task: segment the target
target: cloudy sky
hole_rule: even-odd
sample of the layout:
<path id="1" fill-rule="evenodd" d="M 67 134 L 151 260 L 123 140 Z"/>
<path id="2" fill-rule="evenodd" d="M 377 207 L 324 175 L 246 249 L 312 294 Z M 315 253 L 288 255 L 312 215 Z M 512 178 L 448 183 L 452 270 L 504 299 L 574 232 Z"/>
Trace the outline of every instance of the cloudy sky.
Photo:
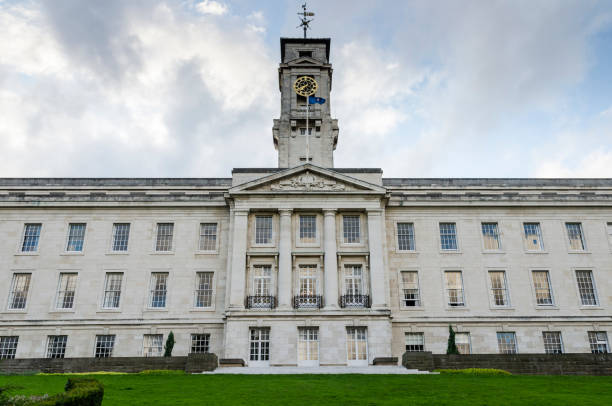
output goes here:
<path id="1" fill-rule="evenodd" d="M 334 72 L 332 115 L 339 119 L 340 137 L 334 160 L 337 167 L 383 167 L 385 177 L 612 177 L 612 1 L 485 0 L 473 1 L 310 0 L 308 5 L 317 13 L 310 36 L 331 37 Z M 60 176 L 143 177 L 228 177 L 232 167 L 276 167 L 277 160 L 272 141 L 272 119 L 279 115 L 280 105 L 276 68 L 279 61 L 279 36 L 300 36 L 297 14 L 300 0 L 62 0 L 30 1 L 0 0 L 0 177 Z"/>

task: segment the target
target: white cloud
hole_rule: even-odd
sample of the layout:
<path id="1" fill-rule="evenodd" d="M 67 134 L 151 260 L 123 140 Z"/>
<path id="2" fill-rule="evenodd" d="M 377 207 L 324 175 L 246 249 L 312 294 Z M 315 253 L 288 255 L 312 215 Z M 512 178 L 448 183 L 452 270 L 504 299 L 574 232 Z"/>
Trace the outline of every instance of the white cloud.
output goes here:
<path id="1" fill-rule="evenodd" d="M 225 14 L 228 12 L 228 8 L 225 4 L 212 0 L 204 0 L 196 5 L 196 9 L 201 13 L 206 15 L 207 14 L 220 16 Z"/>
<path id="2" fill-rule="evenodd" d="M 598 149 L 586 155 L 573 154 L 564 158 L 566 159 L 558 158 L 544 161 L 536 170 L 536 177 L 553 178 L 573 177 L 584 178 L 612 178 L 612 150 Z"/>

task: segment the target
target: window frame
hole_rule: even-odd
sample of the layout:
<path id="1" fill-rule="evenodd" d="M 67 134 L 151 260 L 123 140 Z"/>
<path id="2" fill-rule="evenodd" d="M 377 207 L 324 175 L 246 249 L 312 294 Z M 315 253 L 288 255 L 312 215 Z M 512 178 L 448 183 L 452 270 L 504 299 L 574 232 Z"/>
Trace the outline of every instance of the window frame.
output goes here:
<path id="1" fill-rule="evenodd" d="M 597 334 L 605 334 L 605 338 L 606 352 L 603 353 L 609 353 L 611 352 L 608 334 L 607 335 L 607 331 L 592 330 L 588 330 L 587 333 L 587 341 L 589 344 L 589 350 L 590 350 L 592 354 L 599 354 L 603 352 L 599 351 L 594 351 L 594 345 L 601 345 L 599 344 L 600 342 L 598 338 L 597 339 Z M 594 343 L 591 339 L 591 335 L 595 335 L 595 341 Z"/>
<path id="2" fill-rule="evenodd" d="M 19 240 L 15 255 L 22 256 L 36 256 L 40 254 L 40 247 L 43 236 L 44 229 L 45 229 L 44 225 L 42 221 L 33 220 L 31 221 L 23 222 L 23 225 L 21 234 L 21 238 Z M 38 225 L 40 226 L 36 248 L 35 250 L 31 251 L 23 251 L 23 245 L 25 241 L 25 237 L 26 227 L 29 225 Z"/>
<path id="3" fill-rule="evenodd" d="M 339 216 L 340 226 L 338 228 L 340 232 L 339 238 L 340 246 L 347 247 L 359 247 L 365 245 L 366 238 L 366 234 L 364 217 L 363 213 L 357 212 L 341 212 Z M 359 242 L 345 242 L 345 227 L 344 220 L 345 216 L 352 217 L 358 217 L 359 221 Z"/>
<path id="4" fill-rule="evenodd" d="M 101 298 L 99 301 L 99 312 L 121 312 L 122 307 L 123 303 L 123 298 L 127 281 L 127 271 L 124 269 L 104 269 L 104 279 L 101 292 Z M 121 274 L 121 285 L 119 297 L 119 307 L 106 307 L 104 306 L 106 295 L 106 289 L 107 279 L 109 274 Z"/>
<path id="5" fill-rule="evenodd" d="M 117 343 L 117 335 L 115 334 L 107 333 L 104 333 L 100 334 L 96 334 L 94 335 L 94 339 L 93 358 L 111 358 L 113 357 L 114 349 Z M 99 342 L 98 337 L 113 337 L 112 344 L 109 355 L 101 357 L 97 356 L 98 342 Z"/>
<path id="6" fill-rule="evenodd" d="M 459 350 L 459 345 L 461 345 L 461 343 L 457 343 L 457 337 L 458 335 L 467 336 L 467 339 L 468 353 L 465 354 L 460 351 L 458 352 L 463 355 L 467 355 L 472 354 L 471 336 L 470 332 L 466 331 L 455 331 L 456 342 L 458 350 Z"/>
<path id="7" fill-rule="evenodd" d="M 270 327 L 262 326 L 249 326 L 247 333 L 248 333 L 248 365 L 251 366 L 269 366 L 270 362 L 272 338 L 272 330 Z M 257 351 L 257 359 L 251 359 L 252 355 L 253 343 L 259 343 L 256 345 Z M 267 338 L 262 338 L 262 333 L 267 330 Z M 253 340 L 253 331 L 257 331 L 257 338 Z M 266 358 L 268 359 L 261 359 Z"/>
<path id="8" fill-rule="evenodd" d="M 369 362 L 369 334 L 367 326 L 363 326 L 345 325 L 345 339 L 346 355 L 347 365 L 352 366 L 367 366 Z M 349 356 L 349 330 L 355 331 L 355 333 L 359 330 L 365 331 L 365 340 L 358 340 L 356 339 L 352 341 L 355 343 L 362 341 L 365 341 L 365 359 L 360 359 L 359 356 L 360 353 L 357 351 L 355 352 L 357 356 L 355 360 L 351 360 Z"/>
<path id="9" fill-rule="evenodd" d="M 597 309 L 601 308 L 601 301 L 599 297 L 599 293 L 597 287 L 598 285 L 595 276 L 595 267 L 588 268 L 582 267 L 572 267 L 571 270 L 573 274 L 574 282 L 574 286 L 578 300 L 579 308 L 586 309 Z M 578 281 L 578 272 L 583 272 L 588 270 L 591 274 L 592 287 L 595 298 L 596 304 L 591 305 L 587 305 L 583 304 L 579 286 Z"/>
<path id="10" fill-rule="evenodd" d="M 46 347 L 45 356 L 46 359 L 61 359 L 65 358 L 66 352 L 68 348 L 67 344 L 68 340 L 68 334 L 60 334 L 58 335 L 47 335 Z M 51 347 L 52 340 L 59 337 L 63 337 L 63 347 L 58 354 L 52 352 L 51 350 L 56 350 L 58 347 Z M 53 356 L 55 355 L 62 355 L 60 356 Z"/>
<path id="11" fill-rule="evenodd" d="M 176 235 L 176 222 L 172 220 L 159 220 L 154 223 L 153 241 L 152 252 L 153 255 L 172 255 L 175 253 L 176 245 L 175 239 Z M 172 224 L 172 231 L 171 246 L 170 250 L 157 250 L 157 245 L 159 233 L 159 226 L 163 224 Z"/>
<path id="12" fill-rule="evenodd" d="M 521 239 L 523 251 L 528 254 L 544 254 L 548 253 L 547 248 L 545 241 L 544 232 L 543 222 L 534 220 L 522 220 L 521 223 Z M 525 224 L 538 224 L 539 228 L 540 250 L 531 250 L 526 247 L 525 236 Z"/>
<path id="13" fill-rule="evenodd" d="M 445 221 L 437 221 L 437 234 L 438 248 L 440 253 L 445 254 L 461 254 L 461 245 L 459 239 L 459 225 L 457 221 L 443 220 Z M 449 249 L 442 249 L 442 232 L 440 228 L 442 224 L 455 224 L 455 241 L 456 249 L 453 250 Z"/>
<path id="14" fill-rule="evenodd" d="M 611 253 L 612 251 L 612 220 L 609 220 L 604 222 L 605 232 L 608 242 L 608 246 Z"/>
<path id="15" fill-rule="evenodd" d="M 407 331 L 405 332 L 404 333 L 404 351 L 406 352 L 419 353 L 424 352 L 426 351 L 425 340 L 425 336 L 424 332 L 419 332 Z M 414 336 L 420 336 L 421 338 L 422 346 L 422 350 L 418 351 L 408 350 L 406 347 L 408 346 L 407 342 L 407 338 L 409 335 Z"/>
<path id="16" fill-rule="evenodd" d="M 516 332 L 517 331 L 497 331 L 496 334 L 496 338 L 498 350 L 498 354 L 513 355 L 519 354 L 519 347 L 518 338 Z M 514 348 L 514 352 L 502 352 L 500 346 L 500 342 L 499 335 L 502 334 L 512 334 L 513 338 Z"/>
<path id="17" fill-rule="evenodd" d="M 319 326 L 297 326 L 296 354 L 298 366 L 318 366 L 320 361 L 320 330 Z M 304 343 L 306 359 L 300 359 L 302 354 L 301 351 L 301 343 Z M 316 359 L 312 359 L 307 356 L 312 356 L 313 352 L 314 352 L 312 347 L 316 347 Z M 313 335 L 317 339 L 312 339 Z"/>
<path id="18" fill-rule="evenodd" d="M 196 246 L 195 253 L 199 255 L 214 255 L 219 253 L 220 241 L 220 229 L 221 223 L 218 219 L 212 220 L 203 219 L 197 222 L 196 229 L 196 236 L 197 234 L 196 242 Z M 201 245 L 202 233 L 202 224 L 216 224 L 215 239 L 215 248 L 211 250 L 204 250 L 200 249 Z"/>
<path id="19" fill-rule="evenodd" d="M 513 309 L 514 307 L 511 295 L 511 292 L 508 274 L 508 270 L 504 268 L 494 267 L 485 268 L 485 276 L 488 293 L 490 308 L 492 310 L 496 310 Z M 493 289 L 490 276 L 492 272 L 503 272 L 504 276 L 507 304 L 503 306 L 495 305 L 495 299 L 493 293 Z"/>
<path id="20" fill-rule="evenodd" d="M 108 246 L 107 255 L 126 255 L 130 254 L 130 242 L 132 235 L 132 231 L 133 225 L 131 221 L 116 220 L 112 222 L 111 226 L 110 237 Z M 129 230 L 128 229 L 127 249 L 124 251 L 117 251 L 113 249 L 114 247 L 115 225 L 120 225 L 118 224 L 124 225 L 128 224 Z"/>
<path id="21" fill-rule="evenodd" d="M 481 220 L 479 230 L 480 228 L 481 244 L 481 248 L 483 253 L 488 254 L 496 254 L 505 252 L 503 243 L 502 238 L 502 232 L 501 223 L 496 220 Z M 497 238 L 498 248 L 491 249 L 486 247 L 485 240 L 485 236 L 483 228 L 485 224 L 489 225 L 494 223 L 497 231 Z"/>
<path id="22" fill-rule="evenodd" d="M 587 241 L 585 229 L 583 221 L 575 221 L 569 220 L 571 221 L 564 221 L 563 224 L 564 231 L 567 250 L 570 254 L 590 253 L 588 241 Z M 568 225 L 572 224 L 578 224 L 580 227 L 582 246 L 584 248 L 576 250 L 571 247 L 571 243 L 568 226 Z"/>
<path id="23" fill-rule="evenodd" d="M 395 236 L 395 247 L 397 253 L 406 254 L 413 254 L 418 252 L 416 241 L 416 226 L 414 221 L 408 221 L 398 220 L 394 222 Z M 412 224 L 412 231 L 413 245 L 414 249 L 410 250 L 405 250 L 401 249 L 400 245 L 399 230 L 399 224 Z"/>
<path id="24" fill-rule="evenodd" d="M 13 359 L 17 358 L 17 353 L 19 346 L 19 340 L 20 336 L 16 335 L 0 335 L 0 348 L 2 352 L 0 352 L 0 360 L 9 359 Z M 8 340 L 14 341 L 14 346 L 9 347 L 6 345 L 2 345 L 1 341 L 6 339 L 10 339 Z M 9 354 L 5 351 L 8 349 L 13 351 L 12 354 Z M 8 357 L 7 355 L 12 355 Z"/>
<path id="25" fill-rule="evenodd" d="M 269 248 L 276 247 L 276 242 L 278 233 L 277 229 L 279 221 L 278 220 L 278 214 L 273 212 L 260 211 L 262 212 L 253 212 L 250 220 L 252 226 L 250 234 L 251 234 L 251 246 L 257 248 Z M 269 243 L 257 243 L 257 218 L 262 216 L 267 216 L 271 217 L 271 235 Z"/>
<path id="26" fill-rule="evenodd" d="M 547 354 L 563 354 L 565 353 L 565 349 L 562 334 L 563 333 L 559 330 L 552 331 L 546 330 L 547 331 L 542 331 L 542 337 L 544 349 L 544 353 Z M 547 340 L 546 335 L 549 334 L 558 334 L 560 352 L 550 352 L 547 348 Z"/>
<path id="27" fill-rule="evenodd" d="M 162 357 L 164 354 L 164 335 L 161 333 L 147 333 L 143 334 L 142 347 L 142 356 L 146 358 L 151 358 Z M 156 348 L 158 346 L 153 346 L 154 342 L 152 341 L 153 337 L 154 339 L 160 338 L 159 352 L 158 355 L 150 355 L 150 350 L 148 353 L 147 349 Z M 147 339 L 151 340 L 148 344 L 150 344 L 148 347 L 147 344 Z"/>
<path id="28" fill-rule="evenodd" d="M 149 280 L 147 286 L 147 294 L 146 311 L 168 311 L 170 306 L 171 289 L 170 288 L 172 281 L 171 276 L 173 273 L 168 269 L 156 269 L 149 272 Z M 163 307 L 152 307 L 153 291 L 153 274 L 165 274 L 167 275 L 165 287 L 165 302 Z"/>
<path id="29" fill-rule="evenodd" d="M 192 311 L 214 311 L 216 306 L 216 271 L 211 269 L 196 269 L 194 272 L 194 287 L 192 305 Z M 211 285 L 210 306 L 196 306 L 197 302 L 198 291 L 199 283 L 199 275 L 203 273 L 207 273 L 212 274 L 211 281 Z"/>
<path id="30" fill-rule="evenodd" d="M 420 277 L 418 269 L 400 269 L 398 272 L 398 295 L 400 307 L 401 310 L 424 310 L 424 304 L 422 296 L 422 291 L 420 285 Z M 420 303 L 416 306 L 406 306 L 404 301 L 403 274 L 405 272 L 413 272 L 416 274 L 417 280 L 418 302 Z"/>
<path id="31" fill-rule="evenodd" d="M 445 301 L 444 306 L 446 310 L 463 310 L 468 309 L 467 294 L 466 290 L 465 281 L 463 277 L 464 271 L 462 268 L 457 267 L 457 268 L 450 267 L 442 269 L 442 275 L 443 296 Z M 446 272 L 457 272 L 461 275 L 462 293 L 463 305 L 451 306 L 450 303 L 450 297 L 448 294 L 448 290 L 446 282 Z"/>
<path id="32" fill-rule="evenodd" d="M 189 354 L 195 354 L 210 353 L 211 341 L 211 333 L 199 332 L 197 333 L 191 333 L 190 336 L 190 341 Z M 194 338 L 196 338 L 196 336 L 200 337 L 206 337 L 206 340 L 196 340 L 196 342 L 198 341 L 202 342 L 206 341 L 206 351 L 195 351 L 194 353 L 193 349 L 197 347 L 194 344 Z M 202 346 L 197 346 L 200 347 Z"/>
<path id="33" fill-rule="evenodd" d="M 79 278 L 79 270 L 69 269 L 61 269 L 56 273 L 56 277 L 57 283 L 51 312 L 75 312 L 79 289 L 78 290 Z M 63 275 L 71 275 L 76 277 L 76 280 L 74 284 L 74 290 L 72 302 L 72 307 L 68 307 L 66 308 L 58 306 L 60 298 L 62 278 Z"/>
<path id="34" fill-rule="evenodd" d="M 322 217 L 320 213 L 314 212 L 306 211 L 304 212 L 297 212 L 295 218 L 295 243 L 296 247 L 321 247 L 321 237 L 323 224 L 322 223 Z M 303 242 L 301 239 L 301 216 L 315 216 L 315 242 Z"/>
<path id="35" fill-rule="evenodd" d="M 14 270 L 10 270 L 11 274 L 7 297 L 6 306 L 5 305 L 6 312 L 13 313 L 27 313 L 31 298 L 30 298 L 34 283 L 34 271 L 30 269 L 18 269 Z M 15 275 L 25 275 L 23 274 L 29 275 L 28 289 L 25 298 L 25 303 L 23 308 L 15 308 L 11 307 L 12 298 L 14 293 L 13 292 L 15 280 Z"/>
<path id="36" fill-rule="evenodd" d="M 71 220 L 66 222 L 66 228 L 67 230 L 64 243 L 63 251 L 61 255 L 84 255 L 86 250 L 87 242 L 88 223 L 84 220 Z M 78 225 L 83 224 L 84 226 L 83 239 L 80 251 L 70 251 L 68 250 L 70 239 L 70 233 L 72 225 Z"/>
<path id="37" fill-rule="evenodd" d="M 557 309 L 558 307 L 556 301 L 552 280 L 551 272 L 550 269 L 537 268 L 533 268 L 529 270 L 531 284 L 531 288 L 536 309 Z M 546 272 L 551 300 L 551 304 L 538 304 L 537 297 L 537 291 L 534 276 L 536 272 Z"/>

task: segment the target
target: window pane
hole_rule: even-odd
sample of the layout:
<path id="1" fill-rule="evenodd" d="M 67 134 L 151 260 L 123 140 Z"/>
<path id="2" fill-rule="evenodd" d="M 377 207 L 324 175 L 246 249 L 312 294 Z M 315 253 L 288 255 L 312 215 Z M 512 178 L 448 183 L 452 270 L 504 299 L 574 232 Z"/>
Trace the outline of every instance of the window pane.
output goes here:
<path id="1" fill-rule="evenodd" d="M 121 295 L 121 289 L 123 273 L 107 273 L 106 275 L 103 308 L 119 308 Z"/>
<path id="2" fill-rule="evenodd" d="M 318 328 L 298 328 L 298 361 L 314 361 L 318 360 L 319 353 L 318 348 Z"/>
<path id="3" fill-rule="evenodd" d="M 585 306 L 594 306 L 598 305 L 597 297 L 594 285 L 592 271 L 588 270 L 580 270 L 576 272 L 576 277 L 580 296 L 581 304 Z"/>
<path id="4" fill-rule="evenodd" d="M 344 272 L 344 277 L 345 295 L 363 295 L 362 275 L 363 277 L 361 265 L 345 265 Z"/>
<path id="5" fill-rule="evenodd" d="M 195 307 L 212 307 L 213 285 L 213 272 L 198 272 L 196 276 Z"/>
<path id="6" fill-rule="evenodd" d="M 269 328 L 252 328 L 250 331 L 250 361 L 269 361 L 270 347 L 269 332 Z"/>
<path id="7" fill-rule="evenodd" d="M 0 360 L 5 359 L 13 359 L 15 358 L 18 342 L 19 336 L 0 336 Z"/>
<path id="8" fill-rule="evenodd" d="M 300 241 L 303 243 L 316 243 L 316 215 L 300 215 L 299 220 L 300 221 L 299 230 Z"/>
<path id="9" fill-rule="evenodd" d="M 100 358 L 111 357 L 114 345 L 115 339 L 115 335 L 96 335 L 96 343 L 95 350 L 94 354 L 96 358 Z"/>
<path id="10" fill-rule="evenodd" d="M 113 226 L 113 234 L 112 251 L 124 252 L 128 250 L 128 244 L 130 228 L 130 223 L 115 223 Z"/>
<path id="11" fill-rule="evenodd" d="M 401 271 L 401 284 L 402 304 L 406 307 L 417 307 L 421 305 L 420 301 L 420 297 L 418 275 L 418 271 Z"/>
<path id="12" fill-rule="evenodd" d="M 420 332 L 418 333 L 405 333 L 405 350 L 408 352 L 424 352 L 424 334 Z"/>
<path id="13" fill-rule="evenodd" d="M 213 251 L 217 249 L 217 223 L 201 223 L 200 226 L 200 239 L 199 250 L 204 251 Z"/>
<path id="14" fill-rule="evenodd" d="M 505 271 L 489 271 L 490 280 L 491 286 L 491 292 L 493 300 L 493 304 L 496 306 L 509 306 L 508 292 L 506 282 Z"/>
<path id="15" fill-rule="evenodd" d="M 566 223 L 566 227 L 569 241 L 570 249 L 575 250 L 581 251 L 585 249 L 585 246 L 581 223 Z"/>
<path id="16" fill-rule="evenodd" d="M 591 351 L 593 353 L 608 353 L 609 351 L 608 337 L 606 332 L 593 331 L 589 331 L 588 334 Z"/>
<path id="17" fill-rule="evenodd" d="M 452 250 L 457 251 L 456 228 L 456 223 L 439 223 L 440 232 L 441 248 L 443 250 Z"/>
<path id="18" fill-rule="evenodd" d="M 23 252 L 35 252 L 38 250 L 38 246 L 40 237 L 40 233 L 42 225 L 40 224 L 25 224 L 24 228 L 24 232 L 22 245 L 21 250 Z"/>
<path id="19" fill-rule="evenodd" d="M 150 297 L 149 306 L 153 308 L 162 308 L 166 307 L 167 285 L 168 273 L 152 273 L 151 278 Z"/>
<path id="20" fill-rule="evenodd" d="M 414 227 L 413 223 L 397 223 L 398 242 L 398 246 L 399 250 L 406 251 L 415 251 L 415 242 Z"/>
<path id="21" fill-rule="evenodd" d="M 25 309 L 26 305 L 30 282 L 31 278 L 31 274 L 27 273 L 14 273 L 9 296 L 9 309 Z"/>
<path id="22" fill-rule="evenodd" d="M 563 353 L 563 349 L 561 337 L 561 332 L 543 332 L 543 339 L 544 343 L 545 353 L 550 354 L 559 354 Z"/>
<path id="23" fill-rule="evenodd" d="M 255 219 L 256 224 L 255 237 L 255 244 L 272 244 L 272 215 L 258 215 Z"/>
<path id="24" fill-rule="evenodd" d="M 343 215 L 343 239 L 344 243 L 360 243 L 361 240 L 360 235 L 360 215 Z"/>
<path id="25" fill-rule="evenodd" d="M 502 354 L 516 354 L 517 352 L 516 340 L 514 332 L 498 332 L 497 335 L 499 352 Z"/>
<path id="26" fill-rule="evenodd" d="M 465 332 L 460 332 L 462 333 L 457 332 L 459 333 L 455 333 L 455 342 L 460 354 L 471 354 L 470 337 L 469 333 Z"/>
<path id="27" fill-rule="evenodd" d="M 191 353 L 208 353 L 209 351 L 210 338 L 210 334 L 191 334 Z"/>
<path id="28" fill-rule="evenodd" d="M 543 244 L 541 232 L 540 223 L 523 223 L 524 233 L 524 245 L 526 250 L 533 251 L 540 251 L 544 249 Z"/>
<path id="29" fill-rule="evenodd" d="M 364 360 L 368 360 L 367 353 L 367 331 L 365 327 L 347 327 L 347 356 L 350 361 Z"/>
<path id="30" fill-rule="evenodd" d="M 66 349 L 67 339 L 67 335 L 54 335 L 52 336 L 48 336 L 47 345 L 47 353 L 46 358 L 64 358 Z"/>
<path id="31" fill-rule="evenodd" d="M 536 297 L 536 303 L 539 305 L 553 305 L 552 294 L 550 284 L 549 275 L 548 271 L 533 271 L 533 276 L 534 286 Z"/>
<path id="32" fill-rule="evenodd" d="M 501 248 L 499 235 L 498 224 L 496 223 L 483 223 L 481 224 L 484 243 L 484 250 L 498 250 Z"/>
<path id="33" fill-rule="evenodd" d="M 162 350 L 163 334 L 145 334 L 143 341 L 143 356 L 148 357 L 157 357 L 162 355 Z"/>
<path id="34" fill-rule="evenodd" d="M 160 251 L 163 252 L 168 251 L 172 251 L 173 243 L 173 231 L 174 223 L 158 223 L 157 228 L 156 251 Z"/>
<path id="35" fill-rule="evenodd" d="M 463 288 L 462 275 L 460 271 L 446 271 L 445 276 L 447 295 L 448 301 L 448 305 L 454 307 L 464 306 L 464 295 Z"/>
<path id="36" fill-rule="evenodd" d="M 86 224 L 82 223 L 71 223 L 69 226 L 69 233 L 67 246 L 66 251 L 71 252 L 79 252 L 83 250 L 84 236 L 85 234 Z"/>
<path id="37" fill-rule="evenodd" d="M 76 288 L 77 277 L 77 273 L 61 273 L 59 283 L 58 289 L 57 296 L 56 308 L 61 309 L 69 309 L 73 308 Z"/>

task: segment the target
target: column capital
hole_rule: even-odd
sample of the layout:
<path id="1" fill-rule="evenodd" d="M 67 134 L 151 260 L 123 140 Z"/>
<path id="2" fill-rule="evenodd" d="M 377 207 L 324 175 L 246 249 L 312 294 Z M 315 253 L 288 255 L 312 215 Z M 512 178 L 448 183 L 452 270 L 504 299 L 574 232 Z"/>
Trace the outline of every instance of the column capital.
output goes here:
<path id="1" fill-rule="evenodd" d="M 323 214 L 326 216 L 335 216 L 337 212 L 337 209 L 323 209 Z"/>
<path id="2" fill-rule="evenodd" d="M 294 209 L 288 209 L 284 208 L 282 209 L 278 209 L 279 214 L 282 216 L 290 216 L 292 214 L 293 210 Z"/>

